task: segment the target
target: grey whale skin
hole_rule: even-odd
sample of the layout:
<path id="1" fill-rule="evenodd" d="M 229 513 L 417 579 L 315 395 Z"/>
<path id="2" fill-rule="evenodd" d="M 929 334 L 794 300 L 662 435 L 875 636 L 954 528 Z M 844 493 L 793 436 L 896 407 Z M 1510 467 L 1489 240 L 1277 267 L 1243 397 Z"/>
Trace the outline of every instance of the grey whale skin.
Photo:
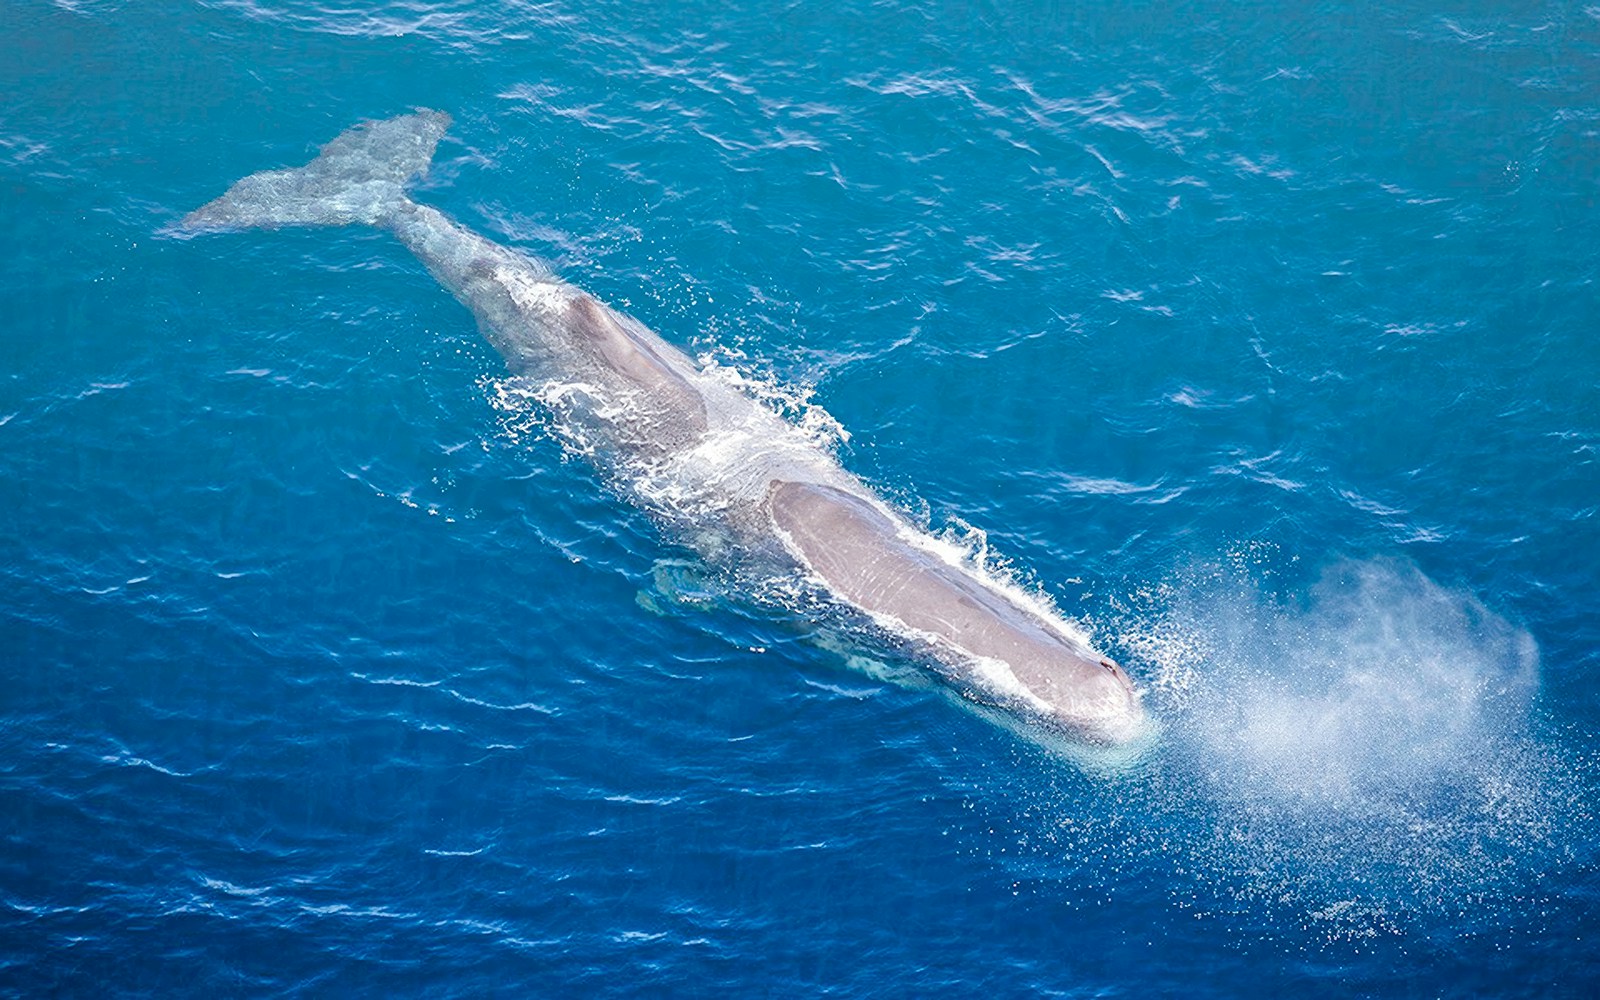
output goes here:
<path id="1" fill-rule="evenodd" d="M 188 233 L 259 227 L 360 224 L 390 230 L 472 314 L 514 374 L 557 388 L 544 399 L 602 448 L 601 462 L 624 461 L 646 479 L 652 469 L 672 482 L 684 501 L 714 513 L 736 545 L 770 551 L 822 584 L 834 599 L 858 609 L 925 656 L 967 696 L 1093 744 L 1121 744 L 1141 733 L 1144 716 L 1138 695 L 1122 668 L 1101 656 L 1049 612 L 940 554 L 936 546 L 780 416 L 725 382 L 710 377 L 653 332 L 560 278 L 538 260 L 486 239 L 408 197 L 405 185 L 427 168 L 451 118 L 440 111 L 419 112 L 355 126 L 336 138 L 307 166 L 252 174 L 182 220 Z"/>

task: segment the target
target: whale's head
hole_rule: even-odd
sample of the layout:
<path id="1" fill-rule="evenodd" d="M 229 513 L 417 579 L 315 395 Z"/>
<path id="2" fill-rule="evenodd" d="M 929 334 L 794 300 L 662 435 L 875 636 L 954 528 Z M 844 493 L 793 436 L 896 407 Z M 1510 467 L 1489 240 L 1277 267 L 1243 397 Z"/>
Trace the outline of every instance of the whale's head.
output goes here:
<path id="1" fill-rule="evenodd" d="M 1088 649 L 1077 649 L 1075 643 L 1063 643 L 1053 649 L 1041 650 L 1036 646 L 1030 651 L 1040 653 L 1009 665 L 1017 687 L 1013 689 L 1025 709 L 1046 725 L 1080 742 L 1103 746 L 1118 746 L 1138 740 L 1149 726 L 1140 695 L 1126 671 L 1117 663 Z"/>
<path id="2" fill-rule="evenodd" d="M 776 480 L 769 489 L 768 509 L 782 540 L 814 576 L 838 597 L 871 615 L 879 623 L 932 653 L 950 679 L 974 700 L 1041 723 L 1081 742 L 1118 745 L 1135 738 L 1144 729 L 1144 712 L 1137 692 L 1123 668 L 1094 650 L 1083 635 L 1038 601 L 948 556 L 935 539 L 916 532 L 867 495 L 816 482 Z"/>
<path id="3" fill-rule="evenodd" d="M 1100 656 L 1096 665 L 1105 671 L 1103 679 L 1082 684 L 1073 712 L 1064 714 L 1063 723 L 1084 741 L 1100 745 L 1122 745 L 1135 741 L 1144 735 L 1150 725 L 1140 694 L 1125 670 L 1113 660 Z"/>

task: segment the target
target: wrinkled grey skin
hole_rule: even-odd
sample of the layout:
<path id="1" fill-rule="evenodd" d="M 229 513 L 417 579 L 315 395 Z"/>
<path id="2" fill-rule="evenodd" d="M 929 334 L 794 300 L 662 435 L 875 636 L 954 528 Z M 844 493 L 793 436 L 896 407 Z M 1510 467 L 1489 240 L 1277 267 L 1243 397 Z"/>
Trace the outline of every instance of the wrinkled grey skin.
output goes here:
<path id="1" fill-rule="evenodd" d="M 800 440 L 796 430 L 760 404 L 696 368 L 689 358 L 634 320 L 560 279 L 536 260 L 485 239 L 406 195 L 405 183 L 425 170 L 451 119 L 440 111 L 423 111 L 349 129 L 304 167 L 250 175 L 182 220 L 187 232 L 293 225 L 368 225 L 390 230 L 471 312 L 512 371 L 536 385 L 557 385 L 562 418 L 604 449 L 601 464 L 668 474 L 683 502 L 715 513 L 740 545 L 777 552 L 797 563 L 841 602 L 867 613 L 888 630 L 920 647 L 963 692 L 1093 743 L 1119 743 L 1140 732 L 1143 710 L 1127 675 L 1037 608 L 946 557 L 823 451 Z"/>

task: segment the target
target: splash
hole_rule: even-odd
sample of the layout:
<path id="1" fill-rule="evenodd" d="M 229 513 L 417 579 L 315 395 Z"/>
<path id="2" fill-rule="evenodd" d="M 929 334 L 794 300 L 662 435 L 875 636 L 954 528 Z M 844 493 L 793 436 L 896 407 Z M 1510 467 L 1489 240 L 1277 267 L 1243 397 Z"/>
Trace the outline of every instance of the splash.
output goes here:
<path id="1" fill-rule="evenodd" d="M 721 348 L 699 354 L 697 362 L 703 376 L 751 398 L 795 427 L 818 449 L 833 456 L 851 439 L 848 430 L 814 398 L 816 389 L 814 385 L 787 383 L 771 373 L 753 374 L 749 357 L 741 351 L 730 348 Z"/>
<path id="2" fill-rule="evenodd" d="M 1113 627 L 1150 685 L 1150 703 L 1166 717 L 1167 746 L 1146 787 L 1154 822 L 1185 831 L 1177 842 L 1180 868 L 1223 896 L 1288 906 L 1331 939 L 1362 938 L 1393 931 L 1408 913 L 1460 908 L 1516 885 L 1526 885 L 1567 860 L 1574 824 L 1583 822 L 1581 775 L 1536 735 L 1533 708 L 1538 691 L 1539 653 L 1534 638 L 1466 593 L 1441 586 L 1410 565 L 1386 561 L 1348 562 L 1331 567 L 1304 597 L 1273 596 L 1259 553 L 1245 553 L 1229 568 L 1210 568 L 1144 593 Z"/>
<path id="3" fill-rule="evenodd" d="M 1197 744 L 1193 751 L 1207 761 L 1232 763 L 1227 788 L 1243 797 L 1295 802 L 1345 813 L 1366 811 L 1375 800 L 1428 802 L 1440 790 L 1459 791 L 1463 771 L 1495 766 L 1520 728 L 1538 684 L 1538 650 L 1531 636 L 1496 616 L 1473 597 L 1439 587 L 1416 570 L 1383 562 L 1337 566 L 1318 583 L 1304 606 L 1222 605 L 1211 610 L 1212 624 L 1203 646 L 1211 663 L 1203 684 L 1190 683 L 1186 713 Z"/>

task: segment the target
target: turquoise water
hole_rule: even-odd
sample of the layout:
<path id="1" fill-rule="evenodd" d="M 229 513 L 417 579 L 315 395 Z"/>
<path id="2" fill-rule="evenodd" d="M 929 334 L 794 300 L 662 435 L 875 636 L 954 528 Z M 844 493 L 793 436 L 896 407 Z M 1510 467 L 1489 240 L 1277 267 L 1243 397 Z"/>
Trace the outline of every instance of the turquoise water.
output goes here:
<path id="1" fill-rule="evenodd" d="M 0 9 L 0 666 L 0 991 L 8 995 L 802 995 L 1591 996 L 1600 977 L 1600 824 L 1596 824 L 1600 393 L 1600 12 L 1577 5 L 914 4 L 140 3 L 8 0 Z M 1052 600 L 1133 673 L 1162 732 L 1140 756 L 1085 757 L 964 705 L 858 636 L 823 635 L 736 592 L 567 449 L 537 407 L 517 398 L 468 314 L 389 236 L 350 230 L 289 230 L 174 240 L 167 227 L 247 172 L 301 163 L 346 126 L 423 105 L 456 120 L 416 198 L 536 256 L 829 437 L 842 463 L 989 570 Z"/>

